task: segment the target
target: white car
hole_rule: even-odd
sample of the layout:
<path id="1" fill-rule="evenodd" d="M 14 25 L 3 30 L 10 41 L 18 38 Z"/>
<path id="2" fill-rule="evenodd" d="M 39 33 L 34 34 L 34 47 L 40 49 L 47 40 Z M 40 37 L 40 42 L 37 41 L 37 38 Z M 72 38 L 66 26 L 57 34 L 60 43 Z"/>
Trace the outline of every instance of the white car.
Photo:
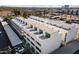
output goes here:
<path id="1" fill-rule="evenodd" d="M 19 48 L 21 47 L 15 47 L 16 53 L 17 54 L 19 54 L 23 52 L 24 50 L 24 48 L 23 47 Z"/>

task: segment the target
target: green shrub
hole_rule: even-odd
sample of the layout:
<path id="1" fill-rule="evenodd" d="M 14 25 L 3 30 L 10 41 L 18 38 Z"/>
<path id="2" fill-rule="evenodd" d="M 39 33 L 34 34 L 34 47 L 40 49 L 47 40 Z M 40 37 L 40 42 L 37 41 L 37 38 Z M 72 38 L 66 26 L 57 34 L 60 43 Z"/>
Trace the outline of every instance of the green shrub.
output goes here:
<path id="1" fill-rule="evenodd" d="M 71 24 L 73 22 L 69 20 L 68 20 L 65 22 Z"/>
<path id="2" fill-rule="evenodd" d="M 4 21 L 10 21 L 12 19 L 16 17 L 14 16 L 6 16 L 5 18 L 4 16 Z"/>
<path id="3" fill-rule="evenodd" d="M 50 38 L 50 34 L 46 32 L 45 33 L 45 37 Z"/>
<path id="4" fill-rule="evenodd" d="M 24 54 L 31 54 L 32 52 L 32 48 L 27 44 L 24 48 Z"/>

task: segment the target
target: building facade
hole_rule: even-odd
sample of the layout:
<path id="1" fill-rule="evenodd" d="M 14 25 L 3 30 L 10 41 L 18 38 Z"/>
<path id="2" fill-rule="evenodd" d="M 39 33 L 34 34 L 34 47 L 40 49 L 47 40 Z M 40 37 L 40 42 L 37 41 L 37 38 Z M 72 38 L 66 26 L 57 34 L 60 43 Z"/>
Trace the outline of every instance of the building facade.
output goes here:
<path id="1" fill-rule="evenodd" d="M 67 24 L 66 24 L 62 21 L 58 22 L 60 21 L 50 20 L 49 20 L 42 18 L 40 18 L 35 16 L 31 16 L 27 19 L 25 19 L 21 17 L 17 17 L 11 21 L 11 23 L 16 30 L 17 31 L 21 34 L 22 34 L 22 35 L 25 39 L 27 43 L 27 45 L 28 43 L 33 50 L 33 53 L 44 53 L 42 54 L 46 53 L 50 53 L 54 51 L 59 48 L 60 48 L 61 44 L 64 44 L 69 42 L 72 41 L 67 38 L 66 40 L 67 33 L 68 34 L 71 29 L 71 25 Z"/>

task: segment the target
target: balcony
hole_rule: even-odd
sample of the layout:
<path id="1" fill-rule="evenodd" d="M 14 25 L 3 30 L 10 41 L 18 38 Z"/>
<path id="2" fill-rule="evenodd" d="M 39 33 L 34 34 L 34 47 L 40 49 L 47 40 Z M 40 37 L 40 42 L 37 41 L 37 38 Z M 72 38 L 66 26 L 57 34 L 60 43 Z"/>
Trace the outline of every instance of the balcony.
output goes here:
<path id="1" fill-rule="evenodd" d="M 44 39 L 46 39 L 50 38 L 50 34 L 46 32 L 45 31 L 45 35 L 40 36 L 39 38 Z"/>
<path id="2" fill-rule="evenodd" d="M 31 27 L 26 27 L 26 29 L 31 29 Z"/>
<path id="3" fill-rule="evenodd" d="M 43 31 L 41 30 L 38 31 L 40 32 L 35 32 L 34 34 L 38 35 L 43 34 Z"/>
<path id="4" fill-rule="evenodd" d="M 34 27 L 31 25 L 29 26 L 27 26 L 26 29 L 32 29 Z"/>
<path id="5" fill-rule="evenodd" d="M 41 34 L 43 33 L 37 32 L 33 33 L 37 35 Z"/>
<path id="6" fill-rule="evenodd" d="M 30 31 L 38 31 L 36 30 L 32 28 Z"/>

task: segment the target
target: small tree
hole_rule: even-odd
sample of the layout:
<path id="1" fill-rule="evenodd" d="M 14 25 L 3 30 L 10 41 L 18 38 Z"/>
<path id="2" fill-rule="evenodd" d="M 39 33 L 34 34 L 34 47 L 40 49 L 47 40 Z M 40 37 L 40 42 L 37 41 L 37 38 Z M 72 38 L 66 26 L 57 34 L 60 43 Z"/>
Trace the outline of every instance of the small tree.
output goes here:
<path id="1" fill-rule="evenodd" d="M 74 11 L 72 9 L 71 14 L 72 16 Z"/>
<path id="2" fill-rule="evenodd" d="M 6 18 L 5 16 L 3 20 L 8 22 L 12 19 L 16 17 L 13 16 L 6 16 Z"/>
<path id="3" fill-rule="evenodd" d="M 65 14 L 65 11 L 63 9 L 62 14 Z"/>
<path id="4" fill-rule="evenodd" d="M 45 37 L 49 38 L 50 36 L 50 34 L 46 32 L 45 35 Z"/>
<path id="5" fill-rule="evenodd" d="M 78 17 L 78 11 L 77 9 L 76 14 Z"/>
<path id="6" fill-rule="evenodd" d="M 31 54 L 32 53 L 32 49 L 27 43 L 24 48 L 24 54 Z"/>
<path id="7" fill-rule="evenodd" d="M 71 24 L 73 22 L 70 20 L 68 20 L 65 22 Z"/>
<path id="8" fill-rule="evenodd" d="M 68 15 L 70 11 L 68 9 L 67 13 Z"/>
<path id="9" fill-rule="evenodd" d="M 20 15 L 20 11 L 16 10 L 13 11 L 16 16 Z"/>
<path id="10" fill-rule="evenodd" d="M 25 18 L 27 18 L 27 13 L 25 11 L 23 14 L 24 19 Z"/>

